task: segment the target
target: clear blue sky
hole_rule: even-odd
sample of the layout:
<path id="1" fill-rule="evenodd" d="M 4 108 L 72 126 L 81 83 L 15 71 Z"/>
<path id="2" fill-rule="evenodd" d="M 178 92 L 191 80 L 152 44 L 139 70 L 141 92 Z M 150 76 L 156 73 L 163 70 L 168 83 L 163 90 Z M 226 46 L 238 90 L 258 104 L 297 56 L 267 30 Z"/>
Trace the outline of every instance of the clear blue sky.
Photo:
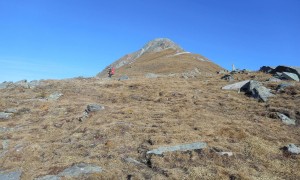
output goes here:
<path id="1" fill-rule="evenodd" d="M 0 0 L 0 81 L 15 81 L 23 79 L 59 79 L 80 76 L 94 76 L 108 65 L 124 55 L 140 49 L 147 42 L 158 37 L 167 37 L 182 46 L 185 50 L 203 55 L 225 68 L 230 69 L 233 62 L 237 68 L 258 70 L 261 65 L 277 65 L 282 64 L 287 65 L 300 66 L 300 0 L 154 0 L 148 1 L 142 0 L 18 0 Z"/>

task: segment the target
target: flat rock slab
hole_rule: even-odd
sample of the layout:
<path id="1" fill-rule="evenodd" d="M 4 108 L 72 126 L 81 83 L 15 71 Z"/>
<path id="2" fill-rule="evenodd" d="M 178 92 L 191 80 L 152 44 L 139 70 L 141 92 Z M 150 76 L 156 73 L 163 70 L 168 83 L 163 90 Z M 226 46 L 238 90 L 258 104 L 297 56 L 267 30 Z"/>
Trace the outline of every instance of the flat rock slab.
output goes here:
<path id="1" fill-rule="evenodd" d="M 36 178 L 34 179 L 37 180 L 60 180 L 63 178 L 61 177 L 73 178 L 80 177 L 78 176 L 85 175 L 95 173 L 99 173 L 103 171 L 101 167 L 95 165 L 83 163 L 78 163 L 80 164 L 76 164 L 68 168 L 67 168 L 61 172 L 57 175 L 48 175 Z M 1 177 L 0 179 L 1 180 Z"/>
<path id="2" fill-rule="evenodd" d="M 232 84 L 222 87 L 223 90 L 239 90 L 245 88 L 246 85 L 247 87 L 247 85 L 250 81 L 251 80 L 246 80 L 244 81 Z"/>
<path id="3" fill-rule="evenodd" d="M 63 94 L 58 92 L 56 92 L 52 94 L 48 97 L 48 100 L 58 100 L 62 95 L 63 97 Z"/>
<path id="4" fill-rule="evenodd" d="M 296 125 L 296 121 L 293 119 L 291 119 L 285 115 L 280 113 L 277 113 L 278 116 L 284 124 L 291 125 Z"/>
<path id="5" fill-rule="evenodd" d="M 161 155 L 166 152 L 183 151 L 198 150 L 203 149 L 207 147 L 207 143 L 199 142 L 195 142 L 197 143 L 185 144 L 172 146 L 166 147 L 160 147 L 157 149 L 152 150 L 147 152 L 147 154 L 152 154 Z"/>
<path id="6" fill-rule="evenodd" d="M 160 77 L 160 75 L 152 73 L 148 73 L 144 76 L 147 78 L 156 78 Z"/>
<path id="7" fill-rule="evenodd" d="M 270 82 L 281 82 L 282 80 L 278 78 L 274 77 L 272 77 L 267 80 Z"/>
<path id="8" fill-rule="evenodd" d="M 20 171 L 14 171 L 12 172 L 0 172 L 0 180 L 20 180 L 20 179 L 22 172 Z"/>
<path id="9" fill-rule="evenodd" d="M 277 92 L 282 91 L 286 88 L 291 86 L 295 86 L 292 84 L 279 84 L 276 89 Z"/>
<path id="10" fill-rule="evenodd" d="M 299 78 L 297 74 L 287 72 L 283 72 L 282 75 L 282 77 L 287 78 L 285 79 L 290 80 L 299 81 Z"/>
<path id="11" fill-rule="evenodd" d="M 11 113 L 0 112 L 0 119 L 2 119 L 6 120 L 10 118 L 13 114 Z"/>

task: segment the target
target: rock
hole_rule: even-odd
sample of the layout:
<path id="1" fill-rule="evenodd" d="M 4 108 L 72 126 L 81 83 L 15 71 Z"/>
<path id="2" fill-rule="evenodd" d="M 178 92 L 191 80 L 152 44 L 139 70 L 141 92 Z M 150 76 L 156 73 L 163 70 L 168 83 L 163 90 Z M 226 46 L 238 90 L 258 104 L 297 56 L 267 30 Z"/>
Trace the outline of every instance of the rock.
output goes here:
<path id="1" fill-rule="evenodd" d="M 266 66 L 262 66 L 259 71 L 267 73 L 270 73 L 273 69 L 274 71 L 274 67 Z"/>
<path id="2" fill-rule="evenodd" d="M 218 74 L 225 74 L 229 72 L 228 70 L 221 70 L 216 73 Z"/>
<path id="3" fill-rule="evenodd" d="M 59 172 L 58 176 L 63 177 L 63 176 L 68 177 L 77 177 L 81 175 L 89 174 L 94 173 L 98 173 L 102 172 L 102 168 L 98 166 L 89 164 L 81 163 L 80 163 L 66 169 L 60 173 Z"/>
<path id="4" fill-rule="evenodd" d="M 12 108 L 8 108 L 10 109 L 7 109 L 3 112 L 8 113 L 17 113 L 18 111 L 19 110 Z"/>
<path id="5" fill-rule="evenodd" d="M 24 80 L 18 81 L 14 83 L 14 85 L 25 88 L 29 88 L 29 86 L 27 80 L 26 79 Z"/>
<path id="6" fill-rule="evenodd" d="M 283 148 L 283 149 L 288 152 L 292 154 L 300 154 L 300 147 L 298 147 L 294 144 L 290 144 L 286 146 Z"/>
<path id="7" fill-rule="evenodd" d="M 152 73 L 148 73 L 144 76 L 147 78 L 156 78 L 160 77 L 160 75 Z"/>
<path id="8" fill-rule="evenodd" d="M 270 73 L 275 74 L 278 72 L 281 73 L 285 72 L 292 73 L 296 74 L 300 80 L 300 67 L 283 66 L 277 66 L 275 69 L 270 72 Z"/>
<path id="9" fill-rule="evenodd" d="M 61 180 L 61 177 L 60 177 L 56 175 L 47 175 L 45 176 L 36 178 L 33 180 Z"/>
<path id="10" fill-rule="evenodd" d="M 0 84 L 0 89 L 4 89 L 8 87 L 10 87 L 8 86 L 14 83 L 10 82 L 6 82 L 6 81 Z"/>
<path id="11" fill-rule="evenodd" d="M 51 100 L 58 100 L 62 95 L 63 97 L 63 94 L 58 92 L 54 92 L 56 93 L 53 93 L 46 99 Z"/>
<path id="12" fill-rule="evenodd" d="M 40 81 L 36 80 L 32 80 L 34 81 L 30 81 L 28 84 L 29 88 L 33 88 L 39 86 L 40 85 Z"/>
<path id="13" fill-rule="evenodd" d="M 277 113 L 278 117 L 281 119 L 284 124 L 291 125 L 296 125 L 296 121 L 292 119 L 291 119 L 285 115 L 280 113 Z"/>
<path id="14" fill-rule="evenodd" d="M 233 156 L 233 153 L 231 152 L 217 152 L 218 155 L 223 156 L 229 156 L 227 157 Z"/>
<path id="15" fill-rule="evenodd" d="M 222 77 L 220 78 L 230 82 L 233 81 L 234 81 L 234 77 L 231 75 L 225 75 Z"/>
<path id="16" fill-rule="evenodd" d="M 166 152 L 180 151 L 184 151 L 199 150 L 203 149 L 207 147 L 207 144 L 202 142 L 195 142 L 197 143 L 185 144 L 180 145 L 165 147 L 160 147 L 157 149 L 152 150 L 147 152 L 147 154 L 152 154 L 161 155 Z"/>
<path id="17" fill-rule="evenodd" d="M 281 82 L 282 80 L 278 78 L 274 77 L 272 77 L 267 80 L 270 82 Z"/>
<path id="18" fill-rule="evenodd" d="M 10 113 L 0 112 L 0 119 L 6 120 L 10 118 L 11 118 L 11 117 L 13 114 L 14 113 Z"/>
<path id="19" fill-rule="evenodd" d="M 138 165 L 144 165 L 144 164 L 132 158 L 124 158 L 124 161 L 128 163 L 132 163 Z"/>
<path id="20" fill-rule="evenodd" d="M 121 81 L 125 80 L 129 80 L 129 77 L 126 75 L 121 76 L 118 80 Z"/>
<path id="21" fill-rule="evenodd" d="M 282 91 L 287 87 L 293 86 L 293 84 L 279 84 L 276 89 L 277 93 L 278 92 Z"/>
<path id="22" fill-rule="evenodd" d="M 20 180 L 20 179 L 22 172 L 20 171 L 13 171 L 11 172 L 0 172 L 0 180 Z"/>
<path id="23" fill-rule="evenodd" d="M 246 80 L 244 81 L 232 84 L 222 87 L 223 90 L 241 90 L 247 88 L 249 81 L 250 80 Z"/>
<path id="24" fill-rule="evenodd" d="M 282 77 L 288 80 L 292 80 L 297 81 L 299 82 L 299 78 L 297 74 L 285 72 L 283 72 L 282 75 Z"/>
<path id="25" fill-rule="evenodd" d="M 2 143 L 2 149 L 5 150 L 9 148 L 9 146 L 10 140 L 3 140 Z"/>
<path id="26" fill-rule="evenodd" d="M 252 96 L 253 97 L 257 99 L 262 100 L 264 102 L 266 102 L 268 99 L 270 97 L 275 96 L 270 92 L 271 90 L 261 85 L 261 83 L 257 81 L 251 80 L 250 79 L 249 85 L 247 91 L 247 93 L 251 94 Z"/>
<path id="27" fill-rule="evenodd" d="M 86 112 L 90 113 L 88 112 L 94 112 L 99 111 L 105 109 L 105 107 L 97 104 L 89 104 L 86 109 Z"/>

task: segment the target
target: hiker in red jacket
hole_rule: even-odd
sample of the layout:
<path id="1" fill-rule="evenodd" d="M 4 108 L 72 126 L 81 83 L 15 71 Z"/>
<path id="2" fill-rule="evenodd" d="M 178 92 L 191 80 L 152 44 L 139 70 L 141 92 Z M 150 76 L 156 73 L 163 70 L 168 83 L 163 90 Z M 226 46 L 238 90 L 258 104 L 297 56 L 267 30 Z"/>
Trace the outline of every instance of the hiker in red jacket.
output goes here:
<path id="1" fill-rule="evenodd" d="M 111 78 L 115 73 L 115 68 L 114 67 L 110 67 L 109 70 L 108 75 L 109 73 L 109 78 Z"/>

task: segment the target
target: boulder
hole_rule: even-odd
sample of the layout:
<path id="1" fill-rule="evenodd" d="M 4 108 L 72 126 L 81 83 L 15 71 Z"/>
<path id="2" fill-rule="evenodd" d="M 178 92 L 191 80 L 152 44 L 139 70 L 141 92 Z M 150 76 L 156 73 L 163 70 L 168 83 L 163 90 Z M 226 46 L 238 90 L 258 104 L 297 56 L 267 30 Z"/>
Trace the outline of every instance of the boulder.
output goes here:
<path id="1" fill-rule="evenodd" d="M 282 77 L 288 80 L 300 81 L 299 80 L 299 78 L 297 74 L 287 72 L 283 72 L 282 75 Z"/>
<path id="2" fill-rule="evenodd" d="M 6 120 L 10 118 L 13 114 L 13 113 L 0 112 L 0 119 Z"/>
<path id="3" fill-rule="evenodd" d="M 291 119 L 285 115 L 280 113 L 277 113 L 277 116 L 281 119 L 284 124 L 291 125 L 296 125 L 296 121 L 292 119 Z"/>
<path id="4" fill-rule="evenodd" d="M 95 104 L 89 104 L 86 109 L 86 112 L 90 113 L 88 112 L 94 112 L 99 111 L 105 109 L 105 107 L 101 105 Z"/>
<path id="5" fill-rule="evenodd" d="M 293 73 L 297 75 L 300 80 L 300 67 L 283 66 L 278 66 L 269 73 L 274 74 L 278 73 L 276 72 L 282 73 L 284 72 Z"/>
<path id="6" fill-rule="evenodd" d="M 300 154 L 300 147 L 299 147 L 294 144 L 290 144 L 288 145 L 283 147 L 282 149 L 287 152 L 293 154 Z"/>
<path id="7" fill-rule="evenodd" d="M 53 93 L 46 99 L 51 100 L 58 100 L 62 95 L 63 97 L 63 94 L 58 92 L 54 92 L 56 93 Z"/>
<path id="8" fill-rule="evenodd" d="M 246 80 L 244 81 L 232 84 L 222 87 L 223 90 L 241 90 L 247 88 L 248 84 L 249 84 L 249 80 Z"/>
<path id="9" fill-rule="evenodd" d="M 267 80 L 270 82 L 281 82 L 282 80 L 278 78 L 274 77 L 272 77 Z"/>
<path id="10" fill-rule="evenodd" d="M 284 84 L 279 84 L 276 89 L 277 92 L 283 91 L 284 89 L 288 87 L 293 86 L 293 84 L 292 84 L 282 83 Z"/>
<path id="11" fill-rule="evenodd" d="M 220 78 L 222 79 L 230 82 L 233 81 L 234 81 L 234 77 L 233 76 L 228 74 L 229 75 L 224 75 L 224 76 Z"/>
<path id="12" fill-rule="evenodd" d="M 129 80 L 129 77 L 126 75 L 121 76 L 118 80 L 121 81 L 125 80 Z"/>
<path id="13" fill-rule="evenodd" d="M 158 148 L 147 152 L 147 154 L 149 154 L 162 155 L 162 154 L 167 152 L 182 151 L 200 150 L 207 147 L 207 143 L 199 142 L 195 142 L 197 143 L 185 144 L 172 146 L 166 147 L 160 147 Z"/>
<path id="14" fill-rule="evenodd" d="M 270 92 L 271 90 L 263 86 L 260 82 L 252 80 L 250 80 L 249 85 L 247 89 L 247 93 L 251 95 L 251 96 L 264 102 L 266 102 L 268 99 L 270 97 L 275 96 Z"/>
<path id="15" fill-rule="evenodd" d="M 98 166 L 90 164 L 80 163 L 81 164 L 76 164 L 71 167 L 68 168 L 64 170 L 60 173 L 59 172 L 58 176 L 63 177 L 77 177 L 82 175 L 94 173 L 98 173 L 102 172 L 102 168 Z"/>
<path id="16" fill-rule="evenodd" d="M 217 152 L 218 155 L 223 156 L 229 156 L 227 157 L 233 156 L 233 152 Z"/>
<path id="17" fill-rule="evenodd" d="M 0 89 L 4 89 L 7 88 L 11 83 L 12 85 L 12 82 L 8 82 L 4 81 L 6 82 L 0 83 Z"/>
<path id="18" fill-rule="evenodd" d="M 270 73 L 273 69 L 274 71 L 274 67 L 266 66 L 262 66 L 259 71 L 267 73 Z"/>
<path id="19" fill-rule="evenodd" d="M 11 172 L 0 172 L 0 180 L 20 180 L 20 179 L 22 172 L 20 171 L 13 171 Z"/>

